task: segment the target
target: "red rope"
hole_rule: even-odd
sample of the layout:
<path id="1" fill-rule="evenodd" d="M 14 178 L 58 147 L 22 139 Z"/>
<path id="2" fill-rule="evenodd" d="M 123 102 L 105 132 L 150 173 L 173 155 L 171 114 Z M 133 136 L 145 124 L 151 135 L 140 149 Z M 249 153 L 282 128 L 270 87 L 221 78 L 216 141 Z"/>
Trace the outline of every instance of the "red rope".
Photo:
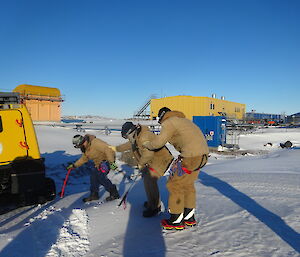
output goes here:
<path id="1" fill-rule="evenodd" d="M 68 169 L 64 182 L 62 188 L 60 196 L 62 198 L 64 195 L 65 188 L 68 180 L 69 175 L 72 169 L 71 167 L 70 169 Z"/>

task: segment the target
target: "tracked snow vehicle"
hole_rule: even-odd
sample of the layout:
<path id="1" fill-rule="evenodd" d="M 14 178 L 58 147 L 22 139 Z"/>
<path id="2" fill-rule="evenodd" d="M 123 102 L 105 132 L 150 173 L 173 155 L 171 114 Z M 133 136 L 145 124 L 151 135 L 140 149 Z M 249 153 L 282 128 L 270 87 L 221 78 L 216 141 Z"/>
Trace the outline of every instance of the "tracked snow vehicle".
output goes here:
<path id="1" fill-rule="evenodd" d="M 43 203 L 54 199 L 56 194 L 55 184 L 53 180 L 45 176 L 45 169 L 44 160 L 40 155 L 39 148 L 33 124 L 29 113 L 24 105 L 20 103 L 20 99 L 18 93 L 0 93 L 0 202 L 4 201 L 7 203 L 13 202 L 19 205 L 28 205 L 38 203 Z"/>

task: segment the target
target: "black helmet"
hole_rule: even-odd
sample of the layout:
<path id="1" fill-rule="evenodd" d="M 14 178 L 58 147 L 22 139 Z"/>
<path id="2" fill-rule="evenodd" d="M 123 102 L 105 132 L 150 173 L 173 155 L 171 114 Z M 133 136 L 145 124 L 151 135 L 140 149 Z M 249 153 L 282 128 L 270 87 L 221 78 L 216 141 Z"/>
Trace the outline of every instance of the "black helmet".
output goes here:
<path id="1" fill-rule="evenodd" d="M 122 127 L 121 134 L 123 138 L 127 139 L 127 136 L 132 133 L 132 132 L 136 130 L 137 127 L 131 122 L 125 122 Z"/>
<path id="2" fill-rule="evenodd" d="M 84 137 L 81 135 L 78 134 L 74 136 L 72 140 L 72 142 L 75 148 L 80 148 L 84 142 L 85 141 L 85 137 Z"/>
<path id="3" fill-rule="evenodd" d="M 160 123 L 166 112 L 172 111 L 167 107 L 163 107 L 159 110 L 158 114 L 159 122 Z"/>

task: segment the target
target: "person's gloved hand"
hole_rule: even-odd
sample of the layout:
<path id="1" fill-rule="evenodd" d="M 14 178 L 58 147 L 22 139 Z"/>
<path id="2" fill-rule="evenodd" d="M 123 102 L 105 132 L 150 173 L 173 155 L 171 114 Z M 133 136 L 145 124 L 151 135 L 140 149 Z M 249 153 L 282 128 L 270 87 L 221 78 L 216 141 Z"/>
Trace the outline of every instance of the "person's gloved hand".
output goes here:
<path id="1" fill-rule="evenodd" d="M 110 169 L 113 170 L 117 170 L 118 168 L 117 164 L 114 162 L 110 162 Z"/>
<path id="2" fill-rule="evenodd" d="M 75 167 L 74 163 L 72 163 L 68 164 L 68 166 L 66 168 L 67 170 L 72 169 L 76 168 Z"/>
<path id="3" fill-rule="evenodd" d="M 114 151 L 115 153 L 116 151 L 116 146 L 109 145 L 108 147 Z"/>

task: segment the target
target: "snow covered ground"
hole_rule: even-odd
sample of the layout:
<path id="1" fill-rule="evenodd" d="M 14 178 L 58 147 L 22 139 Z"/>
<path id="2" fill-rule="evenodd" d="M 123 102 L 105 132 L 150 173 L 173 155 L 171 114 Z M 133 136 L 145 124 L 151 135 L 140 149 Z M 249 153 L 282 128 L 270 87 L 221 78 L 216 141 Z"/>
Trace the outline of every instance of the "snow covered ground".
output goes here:
<path id="1" fill-rule="evenodd" d="M 159 223 L 162 218 L 167 216 L 166 211 L 154 218 L 142 218 L 143 204 L 145 197 L 142 181 L 139 179 L 129 194 L 126 207 L 117 207 L 119 200 L 107 203 L 101 202 L 108 194 L 101 188 L 101 200 L 85 204 L 80 199 L 89 194 L 89 166 L 82 167 L 71 174 L 64 199 L 57 197 L 54 201 L 38 206 L 25 207 L 0 215 L 0 256 L 26 257 L 55 256 L 147 256 L 152 257 L 175 256 L 214 256 L 219 257 L 228 256 L 275 257 L 300 256 L 300 129 L 265 128 L 258 131 L 240 136 L 239 145 L 242 150 L 249 150 L 249 154 L 240 155 L 211 153 L 208 164 L 204 167 L 196 183 L 197 195 L 197 211 L 196 215 L 199 225 L 194 228 L 167 234 L 162 233 Z M 46 158 L 47 175 L 55 180 L 58 193 L 60 191 L 66 171 L 62 165 L 79 158 L 80 152 L 71 145 L 71 137 L 79 132 L 70 127 L 57 127 L 38 125 L 36 129 L 42 156 Z M 108 136 L 101 131 L 85 131 L 91 133 L 113 145 L 124 142 L 119 132 L 114 131 Z M 119 189 L 121 195 L 133 183 L 122 175 L 111 172 L 109 176 Z M 168 176 L 164 176 L 159 182 L 163 207 L 167 208 L 168 193 L 165 186 Z M 289 140 L 296 146 L 292 149 L 280 149 L 279 144 Z M 129 174 L 136 171 L 119 160 L 118 165 Z"/>

